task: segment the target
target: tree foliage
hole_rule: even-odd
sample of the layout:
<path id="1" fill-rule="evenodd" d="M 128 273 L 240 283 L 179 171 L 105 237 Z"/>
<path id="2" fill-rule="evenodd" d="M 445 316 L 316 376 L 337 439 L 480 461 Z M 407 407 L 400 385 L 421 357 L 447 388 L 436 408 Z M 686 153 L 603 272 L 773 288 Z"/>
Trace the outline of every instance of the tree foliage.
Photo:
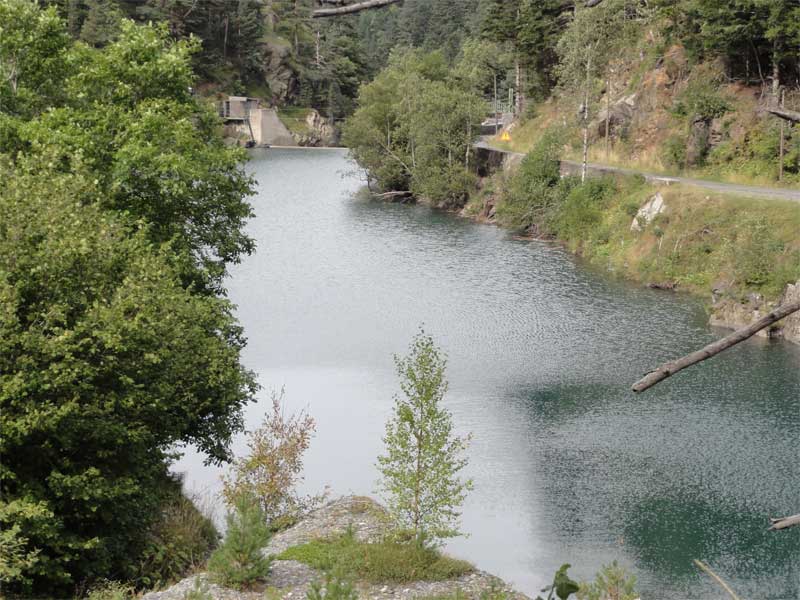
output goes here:
<path id="1" fill-rule="evenodd" d="M 436 205 L 448 207 L 463 205 L 475 182 L 469 166 L 473 153 L 472 144 L 478 135 L 480 124 L 487 107 L 475 90 L 460 86 L 449 74 L 446 61 L 440 52 L 425 54 L 418 51 L 402 51 L 394 53 L 388 67 L 371 83 L 362 87 L 358 98 L 359 108 L 347 122 L 344 131 L 344 139 L 353 155 L 383 190 L 409 190 Z"/>
<path id="2" fill-rule="evenodd" d="M 378 458 L 378 466 L 382 476 L 381 487 L 388 496 L 389 510 L 397 525 L 412 532 L 418 545 L 435 544 L 446 538 L 460 535 L 458 528 L 459 511 L 468 491 L 472 488 L 472 481 L 461 479 L 460 474 L 468 462 L 463 454 L 468 440 L 454 434 L 451 414 L 441 404 L 447 389 L 445 374 L 446 359 L 430 337 L 421 330 L 413 339 L 407 357 L 394 357 L 403 395 L 395 397 L 393 417 L 387 422 L 384 440 L 386 452 Z"/>
<path id="3" fill-rule="evenodd" d="M 271 412 L 266 416 L 261 426 L 248 435 L 248 454 L 236 460 L 230 474 L 223 479 L 223 494 L 229 506 L 235 506 L 238 499 L 243 495 L 253 498 L 259 503 L 267 521 L 272 523 L 281 518 L 293 518 L 317 505 L 324 496 L 300 497 L 295 488 L 302 479 L 303 455 L 308 448 L 315 428 L 315 422 L 311 416 L 303 412 L 291 415 L 286 415 L 282 393 L 272 395 Z"/>
<path id="4" fill-rule="evenodd" d="M 245 199 L 253 184 L 242 168 L 242 155 L 223 146 L 216 118 L 188 92 L 193 79 L 190 61 L 196 42 L 174 42 L 164 26 L 138 26 L 122 20 L 118 34 L 99 50 L 68 39 L 66 26 L 53 11 L 22 0 L 1 0 L 0 79 L 0 308 L 0 477 L 3 562 L 0 569 L 6 594 L 68 596 L 77 585 L 105 578 L 138 578 L 137 565 L 146 558 L 149 532 L 162 504 L 173 499 L 167 473 L 177 443 L 195 444 L 213 462 L 228 460 L 231 435 L 242 428 L 241 409 L 255 395 L 255 380 L 239 361 L 244 339 L 220 288 L 225 266 L 253 247 L 241 229 L 251 210 Z"/>
<path id="5" fill-rule="evenodd" d="M 2 427 L 2 527 L 14 527 L 32 562 L 9 586 L 10 590 L 33 592 L 67 589 L 82 579 L 126 572 L 159 501 L 159 490 L 174 442 L 194 443 L 215 462 L 227 459 L 230 437 L 241 426 L 241 408 L 252 396 L 255 386 L 252 376 L 240 366 L 239 355 L 243 341 L 227 302 L 207 295 L 193 295 L 182 287 L 171 250 L 152 246 L 143 228 L 136 232 L 126 221 L 100 209 L 96 198 L 101 192 L 88 174 L 65 175 L 24 165 L 3 166 L 4 189 L 0 193 L 0 423 Z"/>

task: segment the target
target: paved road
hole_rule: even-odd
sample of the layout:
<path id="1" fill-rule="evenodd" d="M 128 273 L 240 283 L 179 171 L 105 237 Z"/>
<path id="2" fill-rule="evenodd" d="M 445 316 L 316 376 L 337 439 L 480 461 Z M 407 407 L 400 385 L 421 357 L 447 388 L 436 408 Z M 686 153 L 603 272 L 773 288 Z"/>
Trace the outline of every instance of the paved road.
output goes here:
<path id="1" fill-rule="evenodd" d="M 596 163 L 588 163 L 589 169 L 596 172 L 618 173 L 632 175 L 642 175 L 647 181 L 667 183 L 682 183 L 713 191 L 755 197 L 768 197 L 800 202 L 800 189 L 777 188 L 764 186 L 752 186 L 727 183 L 684 177 L 670 176 L 642 171 L 634 169 L 613 166 Z M 493 147 L 484 139 L 475 144 L 475 148 L 481 148 L 521 157 L 522 153 L 508 151 Z M 563 160 L 562 163 L 574 169 L 579 169 L 581 165 L 579 161 Z"/>

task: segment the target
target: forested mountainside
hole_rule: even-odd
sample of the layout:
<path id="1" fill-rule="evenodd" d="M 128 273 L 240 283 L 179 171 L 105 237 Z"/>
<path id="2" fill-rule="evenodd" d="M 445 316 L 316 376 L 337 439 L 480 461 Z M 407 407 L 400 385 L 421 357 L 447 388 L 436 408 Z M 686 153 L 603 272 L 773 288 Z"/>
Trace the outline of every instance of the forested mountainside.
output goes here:
<path id="1" fill-rule="evenodd" d="M 59 0 L 51 2 L 66 21 L 71 36 L 97 48 L 106 45 L 119 34 L 121 20 L 125 18 L 141 22 L 165 22 L 174 38 L 198 37 L 202 48 L 193 60 L 201 88 L 205 92 L 243 93 L 261 97 L 279 106 L 292 105 L 316 108 L 326 117 L 340 118 L 352 112 L 359 86 L 368 81 L 385 65 L 392 48 L 399 46 L 419 47 L 428 50 L 441 49 L 450 60 L 456 56 L 464 39 L 480 33 L 480 5 L 483 0 L 408 0 L 404 3 L 333 18 L 313 19 L 312 14 L 317 0 L 133 0 Z"/>

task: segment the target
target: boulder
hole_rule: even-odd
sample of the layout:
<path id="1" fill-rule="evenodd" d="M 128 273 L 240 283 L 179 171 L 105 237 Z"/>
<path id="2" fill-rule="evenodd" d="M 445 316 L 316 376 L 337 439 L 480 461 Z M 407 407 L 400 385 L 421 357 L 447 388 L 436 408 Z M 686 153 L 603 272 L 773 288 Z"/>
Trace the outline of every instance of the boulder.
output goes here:
<path id="1" fill-rule="evenodd" d="M 603 105 L 590 126 L 590 130 L 595 138 L 599 139 L 605 137 L 605 128 L 606 116 L 608 113 L 609 127 L 609 135 L 613 137 L 623 137 L 635 114 L 637 95 L 631 94 L 612 103 L 608 109 Z"/>
<path id="2" fill-rule="evenodd" d="M 664 212 L 666 208 L 662 194 L 658 192 L 645 203 L 638 211 L 632 222 L 630 229 L 632 231 L 641 231 L 654 220 L 656 216 Z"/>

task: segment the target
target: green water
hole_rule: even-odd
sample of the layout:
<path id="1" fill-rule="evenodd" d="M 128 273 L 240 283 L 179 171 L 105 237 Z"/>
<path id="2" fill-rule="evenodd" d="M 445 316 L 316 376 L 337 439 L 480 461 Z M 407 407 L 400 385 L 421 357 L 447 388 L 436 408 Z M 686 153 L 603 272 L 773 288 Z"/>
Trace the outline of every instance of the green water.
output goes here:
<path id="1" fill-rule="evenodd" d="M 646 598 L 711 598 L 723 596 L 690 562 L 702 558 L 728 579 L 744 598 L 800 598 L 800 531 L 767 533 L 767 516 L 800 512 L 800 347 L 755 339 L 638 397 L 628 391 L 630 384 L 655 364 L 714 339 L 700 303 L 689 298 L 630 285 L 581 264 L 555 245 L 516 240 L 506 231 L 419 208 L 369 202 L 356 196 L 361 183 L 342 151 L 269 150 L 254 154 L 250 167 L 260 184 L 250 231 L 258 242 L 258 253 L 233 270 L 228 288 L 250 342 L 244 360 L 260 375 L 262 401 L 248 412 L 248 424 L 257 425 L 271 390 L 284 386 L 290 407 L 309 407 L 319 430 L 308 455 L 305 487 L 312 491 L 330 485 L 334 494 L 373 493 L 384 422 L 397 388 L 391 354 L 403 351 L 421 322 L 449 354 L 450 392 L 446 400 L 460 431 L 474 433 L 469 469 L 476 486 L 464 510 L 464 529 L 471 537 L 450 543 L 448 550 L 500 575 L 534 597 L 561 563 L 572 562 L 574 575 L 587 579 L 603 564 L 617 559 L 639 577 L 639 589 Z M 216 488 L 218 472 L 201 466 L 199 458 L 190 454 L 179 464 L 192 486 Z"/>

